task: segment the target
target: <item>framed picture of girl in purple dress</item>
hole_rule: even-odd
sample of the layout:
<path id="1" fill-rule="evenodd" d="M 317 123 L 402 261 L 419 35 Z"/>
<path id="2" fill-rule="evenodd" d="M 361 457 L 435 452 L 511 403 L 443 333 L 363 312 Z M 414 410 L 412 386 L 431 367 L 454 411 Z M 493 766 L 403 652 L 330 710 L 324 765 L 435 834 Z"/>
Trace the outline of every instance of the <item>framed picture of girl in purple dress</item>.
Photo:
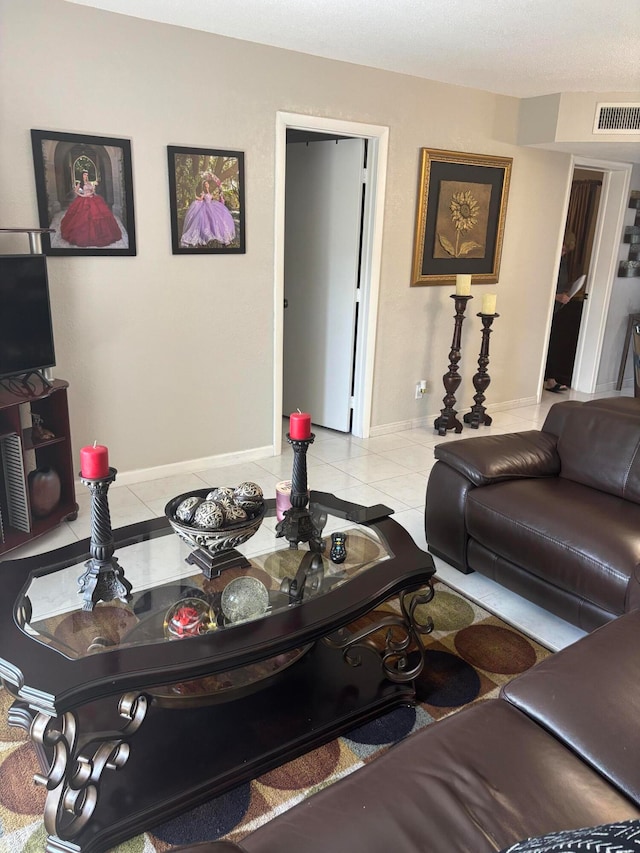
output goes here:
<path id="1" fill-rule="evenodd" d="M 136 255 L 136 249 L 130 140 L 32 129 L 31 133 L 40 227 L 52 229 L 52 233 L 42 235 L 42 250 L 48 255 Z"/>
<path id="2" fill-rule="evenodd" d="M 168 146 L 171 225 L 173 254 L 214 253 L 245 253 L 244 191 L 244 156 L 243 152 Z"/>

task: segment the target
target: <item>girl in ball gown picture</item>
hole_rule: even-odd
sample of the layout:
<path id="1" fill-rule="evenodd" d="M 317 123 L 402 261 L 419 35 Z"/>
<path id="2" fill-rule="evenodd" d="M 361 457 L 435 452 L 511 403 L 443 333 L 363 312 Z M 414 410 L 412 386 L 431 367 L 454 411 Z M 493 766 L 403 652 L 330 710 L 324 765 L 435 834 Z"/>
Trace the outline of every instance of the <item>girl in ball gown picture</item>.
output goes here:
<path id="1" fill-rule="evenodd" d="M 89 179 L 89 173 L 85 170 L 82 174 L 82 182 L 77 182 L 74 190 L 76 197 L 70 205 L 61 221 L 60 226 L 62 238 L 71 244 L 82 247 L 102 247 L 110 245 L 121 240 L 122 236 L 121 230 L 114 216 L 103 198 L 96 194 L 94 185 Z"/>
<path id="2" fill-rule="evenodd" d="M 216 241 L 224 245 L 229 245 L 235 237 L 235 223 L 224 202 L 220 187 L 220 181 L 214 175 L 212 179 L 216 184 L 216 191 L 217 199 L 211 192 L 209 179 L 203 180 L 201 193 L 190 204 L 185 216 L 181 240 L 181 247 L 205 246 L 212 241 Z"/>

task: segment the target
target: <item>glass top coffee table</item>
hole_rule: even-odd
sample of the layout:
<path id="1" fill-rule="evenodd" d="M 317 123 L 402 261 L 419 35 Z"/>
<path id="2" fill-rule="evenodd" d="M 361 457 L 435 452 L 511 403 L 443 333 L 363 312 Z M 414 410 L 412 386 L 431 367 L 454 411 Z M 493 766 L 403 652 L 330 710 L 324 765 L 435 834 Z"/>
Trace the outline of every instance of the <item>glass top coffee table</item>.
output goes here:
<path id="1" fill-rule="evenodd" d="M 91 610 L 84 610 L 77 583 L 89 558 L 89 540 L 37 556 L 2 562 L 3 594 L 0 604 L 0 677 L 15 699 L 8 720 L 30 732 L 42 770 L 35 780 L 48 788 L 45 818 L 48 851 L 101 851 L 332 739 L 398 705 L 415 701 L 414 681 L 424 665 L 422 637 L 433 628 L 425 606 L 432 597 L 433 562 L 383 506 L 364 508 L 324 493 L 312 492 L 309 507 L 325 547 L 319 554 L 275 537 L 275 501 L 268 501 L 264 521 L 253 537 L 237 548 L 245 561 L 210 577 L 193 562 L 193 552 L 162 518 L 113 531 L 117 559 L 132 590 L 128 600 L 101 601 Z M 392 598 L 396 608 L 375 610 Z"/>

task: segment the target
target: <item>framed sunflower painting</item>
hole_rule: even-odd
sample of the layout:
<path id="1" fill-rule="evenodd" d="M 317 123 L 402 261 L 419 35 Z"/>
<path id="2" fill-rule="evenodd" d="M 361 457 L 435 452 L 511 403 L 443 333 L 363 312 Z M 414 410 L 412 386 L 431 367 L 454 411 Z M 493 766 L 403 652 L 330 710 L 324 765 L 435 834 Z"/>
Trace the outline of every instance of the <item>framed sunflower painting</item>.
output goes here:
<path id="1" fill-rule="evenodd" d="M 483 284 L 498 282 L 512 162 L 512 158 L 507 158 L 422 148 L 418 192 L 418 203 L 411 282 L 411 286 L 454 284 L 456 274 L 472 274 L 472 283 Z"/>

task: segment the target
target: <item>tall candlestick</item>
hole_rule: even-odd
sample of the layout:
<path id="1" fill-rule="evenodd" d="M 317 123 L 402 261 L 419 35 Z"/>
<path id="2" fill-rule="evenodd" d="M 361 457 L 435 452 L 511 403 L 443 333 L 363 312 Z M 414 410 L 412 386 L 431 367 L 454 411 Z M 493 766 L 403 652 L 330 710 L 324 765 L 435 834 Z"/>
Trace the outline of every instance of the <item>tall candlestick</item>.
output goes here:
<path id="1" fill-rule="evenodd" d="M 288 540 L 290 548 L 295 549 L 299 543 L 309 542 L 309 550 L 319 552 L 323 549 L 323 545 L 320 533 L 313 521 L 307 506 L 309 495 L 307 480 L 306 456 L 309 445 L 313 443 L 315 436 L 312 432 L 307 439 L 296 439 L 289 433 L 286 440 L 291 444 L 294 452 L 290 499 L 291 507 L 284 511 L 282 520 L 276 524 L 276 537 L 284 537 Z"/>
<path id="2" fill-rule="evenodd" d="M 98 445 L 95 441 L 93 446 L 87 446 L 80 449 L 81 476 L 86 479 L 99 479 L 107 477 L 109 473 L 108 448 L 102 445 Z"/>
<path id="3" fill-rule="evenodd" d="M 497 294 L 484 294 L 482 301 L 481 314 L 492 315 L 496 313 Z"/>
<path id="4" fill-rule="evenodd" d="M 299 411 L 290 414 L 290 427 L 289 434 L 291 439 L 300 440 L 305 440 L 310 438 L 311 434 L 311 417 L 309 413 L 306 413 Z"/>
<path id="5" fill-rule="evenodd" d="M 460 384 L 461 378 L 458 372 L 458 365 L 461 355 L 460 347 L 461 341 L 461 331 L 466 305 L 469 300 L 474 298 L 470 295 L 462 296 L 457 295 L 450 295 L 455 301 L 454 333 L 449 356 L 449 370 L 443 377 L 443 383 L 447 392 L 443 400 L 444 406 L 439 417 L 434 421 L 434 427 L 441 436 L 446 435 L 447 430 L 454 429 L 456 433 L 460 433 L 463 427 L 457 416 L 457 412 L 454 407 L 456 401 L 455 392 Z"/>
<path id="6" fill-rule="evenodd" d="M 456 277 L 456 296 L 467 296 L 471 294 L 471 286 L 472 276 L 469 274 L 458 274 Z"/>
<path id="7" fill-rule="evenodd" d="M 83 597 L 83 610 L 91 611 L 100 600 L 107 602 L 118 599 L 124 602 L 129 602 L 132 588 L 114 554 L 115 548 L 107 496 L 110 484 L 115 480 L 117 472 L 115 468 L 109 468 L 105 477 L 86 476 L 82 471 L 81 480 L 88 486 L 91 496 L 91 529 L 90 550 L 91 558 L 85 564 L 85 572 L 78 578 L 79 592 Z M 94 462 L 94 457 L 90 455 L 89 458 Z"/>
<path id="8" fill-rule="evenodd" d="M 493 322 L 501 315 L 481 312 L 479 316 L 483 326 L 481 347 L 478 362 L 478 370 L 472 380 L 476 393 L 474 397 L 474 404 L 469 412 L 465 414 L 463 420 L 476 430 L 480 424 L 490 426 L 492 422 L 491 416 L 486 413 L 486 408 L 483 404 L 486 398 L 484 393 L 488 387 L 491 380 L 487 370 L 489 362 L 489 339 Z"/>

